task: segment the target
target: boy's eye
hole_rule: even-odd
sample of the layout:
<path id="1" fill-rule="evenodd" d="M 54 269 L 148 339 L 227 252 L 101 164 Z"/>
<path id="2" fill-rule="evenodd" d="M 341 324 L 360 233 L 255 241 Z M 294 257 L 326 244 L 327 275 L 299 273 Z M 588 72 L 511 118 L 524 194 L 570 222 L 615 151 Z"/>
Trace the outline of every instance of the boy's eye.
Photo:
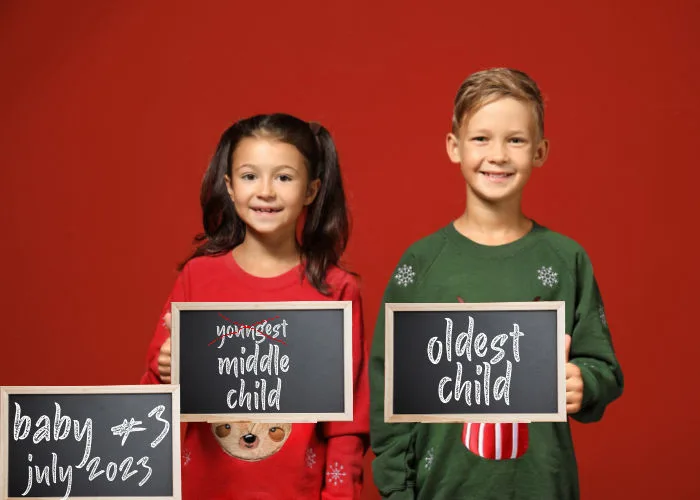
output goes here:
<path id="1" fill-rule="evenodd" d="M 517 137 L 513 138 L 511 138 L 511 142 L 515 143 L 516 144 L 523 144 L 526 142 L 525 139 Z"/>
<path id="2" fill-rule="evenodd" d="M 475 136 L 477 137 L 472 137 L 471 140 L 477 142 L 484 142 L 488 139 L 484 136 Z"/>

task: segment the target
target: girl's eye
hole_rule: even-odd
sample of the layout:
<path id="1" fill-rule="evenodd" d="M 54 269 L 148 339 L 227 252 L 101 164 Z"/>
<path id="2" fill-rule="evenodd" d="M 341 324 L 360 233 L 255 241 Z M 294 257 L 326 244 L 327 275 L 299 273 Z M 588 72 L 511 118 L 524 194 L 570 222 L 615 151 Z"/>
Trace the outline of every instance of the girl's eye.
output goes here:
<path id="1" fill-rule="evenodd" d="M 254 174 L 250 173 L 246 173 L 241 175 L 241 179 L 246 180 L 254 180 L 255 176 Z"/>
<path id="2" fill-rule="evenodd" d="M 284 182 L 287 182 L 292 180 L 292 179 L 289 175 L 283 174 L 279 176 L 279 179 Z"/>

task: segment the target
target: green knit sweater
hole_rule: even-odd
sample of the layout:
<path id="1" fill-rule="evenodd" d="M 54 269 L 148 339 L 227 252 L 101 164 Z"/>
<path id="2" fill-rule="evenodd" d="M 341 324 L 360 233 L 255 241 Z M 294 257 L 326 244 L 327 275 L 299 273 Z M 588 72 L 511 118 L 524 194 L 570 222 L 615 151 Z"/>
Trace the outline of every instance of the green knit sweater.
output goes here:
<path id="1" fill-rule="evenodd" d="M 594 422 L 601 418 L 607 405 L 622 394 L 623 376 L 615 356 L 600 294 L 589 259 L 582 247 L 572 240 L 535 223 L 532 231 L 515 242 L 499 246 L 486 246 L 475 243 L 457 232 L 452 224 L 413 244 L 402 257 L 386 289 L 375 330 L 369 365 L 371 392 L 371 444 L 376 457 L 373 463 L 374 480 L 382 495 L 393 500 L 490 499 L 566 500 L 579 498 L 578 474 L 569 423 L 529 423 L 529 449 L 518 459 L 492 460 L 482 458 L 468 450 L 462 443 L 462 424 L 389 424 L 384 422 L 384 302 L 486 302 L 565 301 L 565 327 L 572 336 L 570 352 L 571 361 L 580 367 L 584 384 L 583 409 L 570 417 L 582 422 Z"/>

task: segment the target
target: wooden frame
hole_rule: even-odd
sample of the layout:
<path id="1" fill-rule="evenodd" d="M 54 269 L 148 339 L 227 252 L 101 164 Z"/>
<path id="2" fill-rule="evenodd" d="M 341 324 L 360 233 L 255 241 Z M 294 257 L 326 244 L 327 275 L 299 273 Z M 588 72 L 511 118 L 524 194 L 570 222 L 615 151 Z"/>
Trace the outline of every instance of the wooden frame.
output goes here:
<path id="1" fill-rule="evenodd" d="M 352 345 L 352 301 L 291 301 L 287 302 L 173 302 L 171 309 L 172 315 L 171 348 L 171 379 L 173 384 L 180 384 L 180 311 L 217 311 L 290 310 L 343 310 L 343 321 L 344 399 L 345 412 L 327 413 L 250 413 L 186 414 L 182 413 L 180 417 L 182 422 L 207 422 L 211 423 L 234 422 L 289 423 L 328 421 L 353 421 L 353 378 Z"/>
<path id="2" fill-rule="evenodd" d="M 171 441 L 173 460 L 172 468 L 173 482 L 173 496 L 157 497 L 147 497 L 151 500 L 181 500 L 181 466 L 179 409 L 180 403 L 179 386 L 162 384 L 160 385 L 131 385 L 109 386 L 8 386 L 0 387 L 0 477 L 2 485 L 0 496 L 1 500 L 22 500 L 28 498 L 43 500 L 59 499 L 63 497 L 9 497 L 9 480 L 8 476 L 9 458 L 9 447 L 7 438 L 9 430 L 9 395 L 54 394 L 64 395 L 77 394 L 136 394 L 153 393 L 160 394 L 171 393 Z M 88 498 L 105 498 L 111 500 L 131 500 L 138 497 L 122 497 L 110 496 L 92 497 Z"/>
<path id="3" fill-rule="evenodd" d="M 385 422 L 394 423 L 419 423 L 510 422 L 521 422 L 526 423 L 538 421 L 567 421 L 565 379 L 566 375 L 565 342 L 565 301 L 534 301 L 530 302 L 457 303 L 385 303 L 385 381 L 384 410 Z M 394 312 L 399 311 L 516 311 L 519 310 L 542 311 L 555 311 L 557 324 L 556 336 L 557 340 L 557 412 L 530 414 L 517 413 L 463 414 L 395 414 L 393 409 L 394 369 Z"/>

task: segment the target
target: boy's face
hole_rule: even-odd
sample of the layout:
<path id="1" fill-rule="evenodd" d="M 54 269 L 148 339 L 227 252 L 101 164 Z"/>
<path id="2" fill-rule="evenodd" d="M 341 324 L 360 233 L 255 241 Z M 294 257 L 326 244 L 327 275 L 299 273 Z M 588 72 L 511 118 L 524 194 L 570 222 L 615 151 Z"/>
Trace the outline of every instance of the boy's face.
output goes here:
<path id="1" fill-rule="evenodd" d="M 523 189 L 531 173 L 533 167 L 540 167 L 546 159 L 548 148 L 547 141 L 538 137 L 537 127 L 532 110 L 527 104 L 509 97 L 503 97 L 485 105 L 465 119 L 457 134 L 449 134 L 447 138 L 447 151 L 452 163 L 459 163 L 466 182 L 468 195 L 489 203 L 499 203 L 514 200 L 519 201 Z"/>

